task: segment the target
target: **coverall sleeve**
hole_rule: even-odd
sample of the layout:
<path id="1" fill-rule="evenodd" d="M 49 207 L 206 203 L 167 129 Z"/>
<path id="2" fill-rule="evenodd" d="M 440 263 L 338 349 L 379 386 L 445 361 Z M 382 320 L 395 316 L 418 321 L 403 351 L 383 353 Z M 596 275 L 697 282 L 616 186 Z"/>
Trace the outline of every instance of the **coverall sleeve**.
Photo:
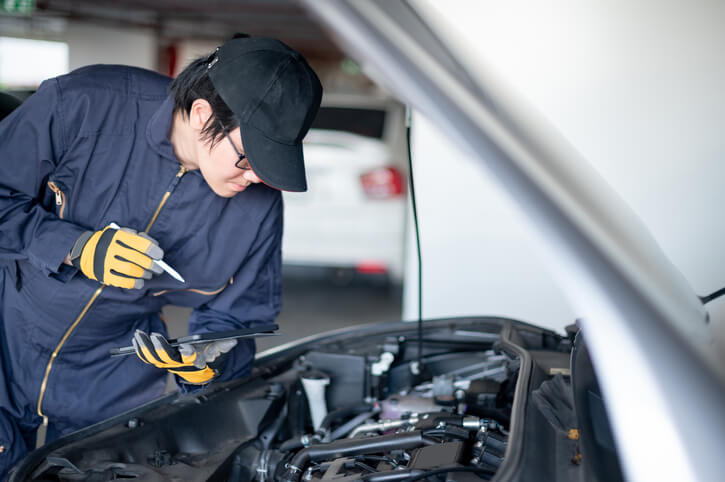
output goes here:
<path id="1" fill-rule="evenodd" d="M 53 212 L 47 210 L 41 205 L 45 184 L 49 176 L 60 163 L 67 148 L 66 132 L 63 124 L 60 89 L 56 80 L 52 79 L 43 83 L 35 93 L 0 123 L 0 263 L 6 263 L 10 260 L 27 259 L 47 275 L 58 272 L 65 257 L 80 234 L 85 230 L 81 227 L 62 220 Z"/>
<path id="2" fill-rule="evenodd" d="M 189 330 L 191 334 L 246 328 L 273 323 L 281 309 L 281 244 L 283 228 L 282 197 L 279 195 L 262 221 L 257 235 L 247 256 L 238 269 L 232 283 L 223 291 L 208 303 L 193 311 L 189 321 Z M 230 353 L 225 366 L 220 375 L 215 381 L 227 381 L 245 376 L 250 373 L 255 353 L 255 344 L 253 339 L 238 339 L 238 344 Z M 201 387 L 180 382 L 181 391 L 195 391 Z"/>

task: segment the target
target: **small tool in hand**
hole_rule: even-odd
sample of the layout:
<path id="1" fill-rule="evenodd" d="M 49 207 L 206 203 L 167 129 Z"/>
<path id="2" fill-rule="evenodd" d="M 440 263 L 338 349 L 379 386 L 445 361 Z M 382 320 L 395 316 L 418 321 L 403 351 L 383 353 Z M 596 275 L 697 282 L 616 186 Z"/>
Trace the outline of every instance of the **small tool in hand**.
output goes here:
<path id="1" fill-rule="evenodd" d="M 154 263 L 165 271 L 171 276 L 178 281 L 182 283 L 186 283 L 185 282 L 184 278 L 174 269 L 163 260 L 158 260 L 154 259 L 153 262 Z M 121 229 L 117 223 L 113 222 L 108 226 L 115 229 Z"/>

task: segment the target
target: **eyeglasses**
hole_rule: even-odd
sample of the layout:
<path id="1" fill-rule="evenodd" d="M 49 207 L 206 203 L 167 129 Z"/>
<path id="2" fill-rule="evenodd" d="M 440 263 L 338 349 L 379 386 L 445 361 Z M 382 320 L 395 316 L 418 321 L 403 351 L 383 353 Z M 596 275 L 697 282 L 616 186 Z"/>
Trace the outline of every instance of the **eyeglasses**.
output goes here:
<path id="1" fill-rule="evenodd" d="M 247 159 L 247 156 L 239 151 L 234 143 L 231 138 L 227 129 L 223 125 L 219 120 L 220 127 L 221 126 L 225 136 L 229 141 L 238 157 L 237 161 L 236 161 L 234 166 L 242 170 L 251 170 L 251 168 Z M 244 162 L 244 164 L 239 164 Z M 246 162 L 243 161 L 247 160 Z"/>

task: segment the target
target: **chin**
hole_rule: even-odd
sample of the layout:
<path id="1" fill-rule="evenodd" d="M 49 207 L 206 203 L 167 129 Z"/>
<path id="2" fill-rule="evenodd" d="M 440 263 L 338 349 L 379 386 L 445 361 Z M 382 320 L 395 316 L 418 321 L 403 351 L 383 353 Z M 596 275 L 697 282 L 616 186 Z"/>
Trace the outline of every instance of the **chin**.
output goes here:
<path id="1" fill-rule="evenodd" d="M 210 186 L 210 187 L 215 194 L 221 197 L 226 198 L 231 198 L 235 196 L 240 191 L 236 191 L 229 189 L 222 189 Z"/>

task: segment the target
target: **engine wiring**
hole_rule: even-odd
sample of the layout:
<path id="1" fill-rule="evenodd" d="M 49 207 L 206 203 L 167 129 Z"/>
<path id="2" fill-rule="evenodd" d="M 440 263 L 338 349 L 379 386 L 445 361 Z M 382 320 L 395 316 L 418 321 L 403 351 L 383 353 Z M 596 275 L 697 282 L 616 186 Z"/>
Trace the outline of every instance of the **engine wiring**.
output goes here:
<path id="1" fill-rule="evenodd" d="M 411 135 L 412 113 L 410 106 L 406 106 L 406 142 L 409 173 L 410 193 L 415 235 L 416 237 L 416 247 L 418 263 L 418 327 L 418 349 L 417 372 L 423 374 L 423 343 L 422 298 L 422 260 L 419 225 L 417 211 L 416 196 L 415 191 L 413 170 L 411 148 Z"/>

